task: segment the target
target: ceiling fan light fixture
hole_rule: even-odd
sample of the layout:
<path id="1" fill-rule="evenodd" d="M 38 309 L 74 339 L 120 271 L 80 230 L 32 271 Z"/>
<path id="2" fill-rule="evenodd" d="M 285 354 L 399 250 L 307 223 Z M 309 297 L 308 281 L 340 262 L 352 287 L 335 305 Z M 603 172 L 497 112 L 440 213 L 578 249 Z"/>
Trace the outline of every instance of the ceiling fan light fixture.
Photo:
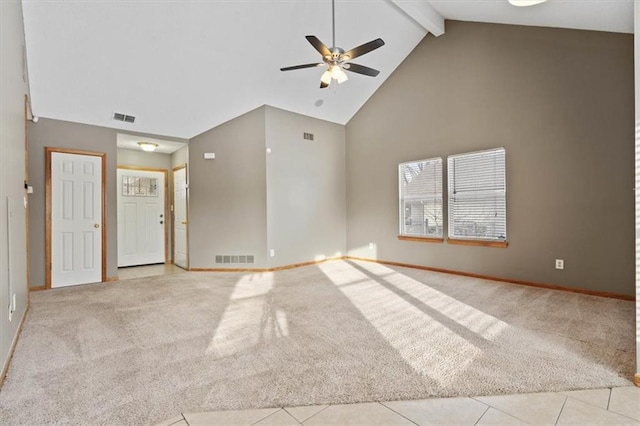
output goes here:
<path id="1" fill-rule="evenodd" d="M 338 84 L 340 84 L 348 80 L 348 77 L 346 73 L 341 69 L 340 68 L 340 74 L 337 79 Z"/>
<path id="2" fill-rule="evenodd" d="M 321 82 L 327 85 L 328 85 L 331 83 L 332 75 L 332 71 L 329 69 L 322 74 L 321 78 Z"/>
<path id="3" fill-rule="evenodd" d="M 543 3 L 547 0 L 508 0 L 511 5 L 519 7 L 523 7 L 536 5 L 542 3 Z"/>
<path id="4" fill-rule="evenodd" d="M 147 152 L 151 152 L 155 151 L 158 146 L 158 144 L 150 142 L 140 141 L 142 142 L 138 142 L 138 144 L 143 151 Z"/>
<path id="5" fill-rule="evenodd" d="M 341 71 L 340 67 L 338 65 L 335 65 L 331 66 L 331 76 L 332 78 L 337 80 L 340 75 L 340 71 Z"/>
<path id="6" fill-rule="evenodd" d="M 336 46 L 335 37 L 335 0 L 332 0 L 332 47 L 330 48 L 323 43 L 314 35 L 310 35 L 304 36 L 308 41 L 322 57 L 324 63 L 311 63 L 280 68 L 281 71 L 287 71 L 303 69 L 319 66 L 326 64 L 330 67 L 322 74 L 320 88 L 328 88 L 332 80 L 336 80 L 340 84 L 348 80 L 345 70 L 370 77 L 374 77 L 378 75 L 379 71 L 362 65 L 345 63 L 350 60 L 368 53 L 381 47 L 386 43 L 380 38 L 376 39 L 358 46 L 345 52 L 345 50 Z"/>

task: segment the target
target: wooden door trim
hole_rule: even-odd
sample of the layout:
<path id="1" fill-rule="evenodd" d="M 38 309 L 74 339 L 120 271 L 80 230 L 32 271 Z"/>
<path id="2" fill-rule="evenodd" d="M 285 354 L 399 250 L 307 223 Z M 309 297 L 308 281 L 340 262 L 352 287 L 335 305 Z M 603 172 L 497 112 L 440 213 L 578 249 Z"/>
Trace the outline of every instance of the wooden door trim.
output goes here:
<path id="1" fill-rule="evenodd" d="M 175 172 L 185 168 L 185 179 L 187 183 L 187 187 L 188 189 L 188 184 L 187 163 L 183 163 L 173 168 L 171 176 L 172 182 L 171 189 L 172 187 L 172 195 L 171 193 L 174 208 L 171 214 L 171 218 L 172 246 L 171 251 L 173 263 L 175 264 L 175 221 L 174 217 L 175 213 L 175 200 L 174 196 L 175 192 Z M 186 269 L 189 270 L 189 252 L 188 248 L 189 236 L 189 227 L 187 223 L 187 237 L 186 235 L 187 254 Z M 189 206 L 188 199 L 189 193 L 187 189 L 186 200 L 186 206 L 185 213 L 187 217 L 187 221 L 188 223 L 188 212 Z"/>
<path id="2" fill-rule="evenodd" d="M 101 200 L 102 204 L 101 209 L 102 247 L 101 260 L 102 258 L 101 273 L 101 282 L 107 282 L 107 236 L 106 213 L 106 180 L 107 158 L 106 153 L 63 148 L 49 147 L 45 147 L 45 250 L 45 288 L 51 289 L 52 262 L 51 249 L 51 233 L 52 229 L 51 218 L 52 209 L 51 190 L 51 162 L 53 153 L 62 153 L 80 155 L 101 157 Z"/>
<path id="3" fill-rule="evenodd" d="M 169 200 L 168 169 L 147 167 L 140 166 L 118 165 L 117 167 L 118 169 L 140 171 L 159 172 L 164 173 L 164 192 L 165 196 L 164 205 L 164 242 L 165 260 L 165 264 L 170 264 L 169 249 L 169 244 L 168 240 L 169 232 L 169 224 L 167 218 L 169 217 L 168 213 L 169 207 Z M 116 185 L 120 185 L 119 181 Z"/>

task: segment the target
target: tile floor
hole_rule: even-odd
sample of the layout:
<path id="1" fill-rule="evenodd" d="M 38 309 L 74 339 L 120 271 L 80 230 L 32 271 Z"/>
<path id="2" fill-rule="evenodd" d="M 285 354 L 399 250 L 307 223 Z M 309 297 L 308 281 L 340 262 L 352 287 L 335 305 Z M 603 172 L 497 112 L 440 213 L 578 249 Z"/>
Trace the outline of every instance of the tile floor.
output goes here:
<path id="1" fill-rule="evenodd" d="M 188 272 L 183 269 L 173 264 L 156 264 L 152 265 L 148 265 L 128 267 L 118 268 L 118 276 L 119 280 L 129 279 L 172 274 L 183 273 Z"/>
<path id="2" fill-rule="evenodd" d="M 453 398 L 342 405 L 327 405 L 197 413 L 184 413 L 159 424 L 165 426 L 233 425 L 430 425 L 588 425 L 640 425 L 640 388 L 632 386 L 619 388 L 570 391 L 568 392 L 525 394 L 468 398 Z"/>

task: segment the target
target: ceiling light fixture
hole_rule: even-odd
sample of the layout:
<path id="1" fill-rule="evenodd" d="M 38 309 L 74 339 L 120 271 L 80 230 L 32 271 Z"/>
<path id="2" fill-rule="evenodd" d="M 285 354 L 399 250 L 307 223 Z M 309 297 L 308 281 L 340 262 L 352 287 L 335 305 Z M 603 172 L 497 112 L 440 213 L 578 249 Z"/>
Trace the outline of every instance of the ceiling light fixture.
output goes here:
<path id="1" fill-rule="evenodd" d="M 336 80 L 337 80 L 338 84 L 340 84 L 349 79 L 348 78 L 348 77 L 340 65 L 334 65 L 331 69 L 331 77 Z"/>
<path id="2" fill-rule="evenodd" d="M 545 2 L 547 0 L 508 0 L 510 4 L 514 6 L 521 7 L 531 6 Z"/>
<path id="3" fill-rule="evenodd" d="M 138 144 L 143 151 L 147 152 L 151 152 L 155 151 L 158 146 L 159 145 L 155 143 L 142 141 L 143 142 L 138 142 Z"/>
<path id="4" fill-rule="evenodd" d="M 321 77 L 321 83 L 327 86 L 331 83 L 332 77 L 332 72 L 329 70 L 328 70 L 324 72 Z"/>

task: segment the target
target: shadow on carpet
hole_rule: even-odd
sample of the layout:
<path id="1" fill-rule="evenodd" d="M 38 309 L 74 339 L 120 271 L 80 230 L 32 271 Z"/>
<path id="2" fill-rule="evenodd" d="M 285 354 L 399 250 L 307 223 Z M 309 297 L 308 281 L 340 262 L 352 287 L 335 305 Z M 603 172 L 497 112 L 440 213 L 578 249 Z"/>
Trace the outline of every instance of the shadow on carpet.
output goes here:
<path id="1" fill-rule="evenodd" d="M 582 389 L 630 385 L 635 363 L 633 302 L 616 300 L 364 262 L 334 261 L 312 266 L 270 273 L 188 273 L 32 293 L 31 306 L 0 397 L 0 422 L 14 424 L 152 424 L 182 412 L 417 399 L 433 397 L 471 396 Z"/>

